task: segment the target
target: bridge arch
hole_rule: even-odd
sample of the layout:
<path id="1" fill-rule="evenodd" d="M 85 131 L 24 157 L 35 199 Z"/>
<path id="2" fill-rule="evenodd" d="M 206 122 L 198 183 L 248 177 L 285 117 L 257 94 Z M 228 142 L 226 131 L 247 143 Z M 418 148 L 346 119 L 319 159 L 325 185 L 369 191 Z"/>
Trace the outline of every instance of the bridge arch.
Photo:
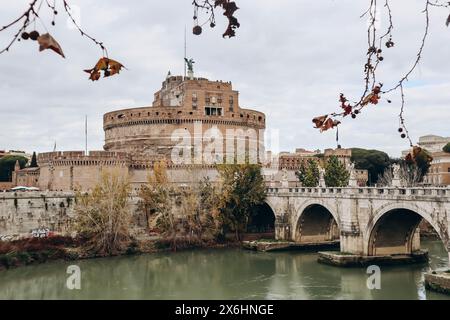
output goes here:
<path id="1" fill-rule="evenodd" d="M 282 213 L 278 212 L 280 210 L 277 210 L 276 204 L 274 200 L 271 199 L 273 198 L 268 197 L 264 200 L 264 204 L 268 206 L 272 211 L 274 213 L 276 220 L 281 214 Z"/>
<path id="2" fill-rule="evenodd" d="M 269 237 L 274 237 L 275 227 L 276 215 L 270 205 L 265 202 L 261 203 L 263 204 L 256 205 L 252 207 L 250 216 L 248 221 L 247 228 L 247 233 L 261 233 L 268 234 Z"/>
<path id="3" fill-rule="evenodd" d="M 441 227 L 437 220 L 433 218 L 432 213 L 425 209 L 417 205 L 409 203 L 391 203 L 383 206 L 375 212 L 372 220 L 368 223 L 364 234 L 365 254 L 370 256 L 377 255 L 402 254 L 410 254 L 414 251 L 420 249 L 420 234 L 416 231 L 422 219 L 426 220 L 433 228 L 439 236 L 444 245 L 445 249 L 449 251 L 449 241 L 447 231 L 444 227 Z"/>
<path id="4" fill-rule="evenodd" d="M 338 240 L 340 231 L 340 222 L 339 217 L 336 213 L 336 211 L 330 208 L 330 206 L 319 201 L 310 200 L 301 204 L 294 214 L 291 224 L 293 226 L 292 235 L 292 239 L 297 242 L 304 243 L 322 243 Z"/>

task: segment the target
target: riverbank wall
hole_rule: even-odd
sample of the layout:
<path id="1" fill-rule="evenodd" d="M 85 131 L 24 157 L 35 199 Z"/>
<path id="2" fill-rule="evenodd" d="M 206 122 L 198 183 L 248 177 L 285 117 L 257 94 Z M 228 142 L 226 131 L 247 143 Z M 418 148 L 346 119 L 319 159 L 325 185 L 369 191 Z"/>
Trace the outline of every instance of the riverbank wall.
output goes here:
<path id="1" fill-rule="evenodd" d="M 69 232 L 69 229 L 75 218 L 74 208 L 75 202 L 75 194 L 71 192 L 2 192 L 0 195 L 0 241 L 6 241 L 17 240 L 26 236 L 39 237 L 47 237 L 51 232 L 64 233 Z"/>
<path id="2" fill-rule="evenodd" d="M 449 271 L 443 272 L 436 272 L 426 273 L 425 276 L 425 287 L 430 290 L 450 295 L 450 269 Z"/>
<path id="3" fill-rule="evenodd" d="M 414 264 L 427 263 L 429 259 L 428 252 L 427 250 L 419 250 L 409 254 L 390 255 L 372 256 L 355 255 L 350 253 L 336 252 L 319 252 L 318 262 L 324 264 L 340 267 L 366 267 L 370 265 L 397 265 Z"/>
<path id="4" fill-rule="evenodd" d="M 60 192 L 46 191 L 44 192 L 0 192 L 0 241 L 10 241 L 30 237 L 44 238 L 54 233 L 66 235 L 70 235 L 71 229 L 76 217 L 75 206 L 76 201 L 74 192 Z M 139 236 L 145 228 L 146 223 L 138 213 L 138 198 L 130 196 L 130 209 L 133 213 L 133 234 Z"/>

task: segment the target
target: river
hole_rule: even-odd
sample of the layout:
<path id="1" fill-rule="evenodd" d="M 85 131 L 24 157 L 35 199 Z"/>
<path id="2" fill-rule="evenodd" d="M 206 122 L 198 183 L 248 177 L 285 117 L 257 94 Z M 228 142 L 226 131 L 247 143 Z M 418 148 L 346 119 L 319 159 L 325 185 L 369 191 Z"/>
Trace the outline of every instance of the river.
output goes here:
<path id="1" fill-rule="evenodd" d="M 422 241 L 422 246 L 430 251 L 430 263 L 426 265 L 416 265 L 389 267 L 381 267 L 381 289 L 369 290 L 366 285 L 368 275 L 365 269 L 344 269 L 320 264 L 316 262 L 317 254 L 304 252 L 259 253 L 236 249 L 195 250 L 182 252 L 95 259 L 72 262 L 59 261 L 46 264 L 30 266 L 0 272 L 0 299 L 450 299 L 450 296 L 435 293 L 425 290 L 423 282 L 423 273 L 431 268 L 444 269 L 449 261 L 441 241 Z M 70 290 L 66 288 L 67 267 L 72 264 L 79 265 L 81 272 L 81 290 Z"/>

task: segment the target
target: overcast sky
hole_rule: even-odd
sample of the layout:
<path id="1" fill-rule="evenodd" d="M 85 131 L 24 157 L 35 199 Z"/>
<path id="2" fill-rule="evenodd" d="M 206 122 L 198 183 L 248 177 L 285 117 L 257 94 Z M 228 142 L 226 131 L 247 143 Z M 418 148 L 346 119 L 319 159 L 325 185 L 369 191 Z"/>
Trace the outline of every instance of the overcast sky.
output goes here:
<path id="1" fill-rule="evenodd" d="M 71 0 L 80 8 L 82 28 L 106 44 L 110 57 L 123 63 L 128 69 L 119 75 L 92 83 L 83 69 L 91 68 L 101 56 L 101 51 L 69 26 L 61 8 L 54 28 L 43 14 L 47 29 L 60 43 L 67 58 L 63 59 L 51 51 L 39 53 L 37 43 L 30 40 L 16 43 L 7 54 L 0 55 L 0 148 L 42 152 L 51 151 L 56 140 L 58 150 L 84 150 L 84 115 L 89 117 L 89 150 L 101 150 L 103 145 L 102 114 L 116 109 L 151 105 L 154 92 L 158 90 L 168 71 L 181 75 L 183 71 L 183 41 L 185 24 L 188 30 L 188 56 L 194 58 L 196 75 L 215 80 L 232 81 L 235 89 L 240 91 L 240 106 L 265 112 L 269 130 L 280 130 L 281 150 L 290 151 L 300 147 L 311 149 L 335 147 L 335 130 L 322 133 L 313 128 L 311 118 L 340 109 L 338 99 L 340 91 L 357 100 L 363 88 L 363 68 L 367 44 L 366 19 L 359 18 L 370 1 L 340 0 L 307 1 L 303 0 L 236 0 L 240 9 L 236 15 L 242 24 L 235 38 L 223 39 L 221 35 L 225 29 L 225 18 L 219 13 L 217 17 L 218 26 L 214 29 L 205 26 L 202 36 L 191 35 L 193 10 L 190 0 L 150 1 L 96 0 Z M 424 134 L 450 135 L 450 28 L 445 27 L 446 9 L 433 9 L 430 35 L 420 67 L 412 76 L 405 92 L 407 102 L 406 117 L 413 140 Z M 368 107 L 358 119 L 346 118 L 340 128 L 340 141 L 343 147 L 359 147 L 380 149 L 399 157 L 401 150 L 408 148 L 408 143 L 398 136 L 399 95 L 395 93 L 389 97 L 393 102 Z M 395 47 L 385 51 L 385 57 L 379 77 L 388 88 L 413 64 L 424 28 L 423 0 L 393 1 Z M 3 1 L 0 16 L 0 25 L 6 24 L 21 14 L 30 0 Z M 0 43 L 3 48 L 10 40 L 11 33 L 1 32 Z M 46 30 L 39 21 L 35 26 L 41 33 Z M 387 22 L 381 17 L 380 28 L 387 28 Z"/>

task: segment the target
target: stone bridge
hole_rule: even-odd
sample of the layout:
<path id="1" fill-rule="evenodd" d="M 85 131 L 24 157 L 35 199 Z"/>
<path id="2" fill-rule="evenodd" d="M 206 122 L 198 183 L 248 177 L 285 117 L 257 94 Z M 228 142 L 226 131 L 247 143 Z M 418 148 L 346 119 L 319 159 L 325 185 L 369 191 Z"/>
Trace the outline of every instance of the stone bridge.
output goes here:
<path id="1" fill-rule="evenodd" d="M 268 187 L 266 203 L 272 210 L 275 215 L 275 235 L 277 239 L 294 241 L 298 243 L 324 243 L 335 240 L 340 240 L 340 251 L 362 256 L 410 255 L 420 249 L 419 223 L 424 219 L 432 226 L 444 244 L 446 250 L 450 253 L 450 188 L 393 188 L 357 187 L 333 188 L 275 187 L 273 185 Z"/>

